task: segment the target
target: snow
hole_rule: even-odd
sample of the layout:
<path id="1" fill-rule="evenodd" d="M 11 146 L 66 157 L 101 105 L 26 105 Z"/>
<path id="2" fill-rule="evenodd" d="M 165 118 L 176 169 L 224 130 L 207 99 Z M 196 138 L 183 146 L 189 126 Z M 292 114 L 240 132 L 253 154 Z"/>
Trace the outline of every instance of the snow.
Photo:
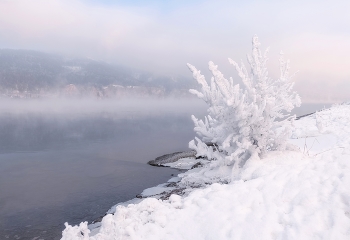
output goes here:
<path id="1" fill-rule="evenodd" d="M 143 196 L 152 196 L 160 194 L 166 191 L 170 191 L 174 189 L 175 188 L 171 188 L 164 186 L 167 184 L 160 184 L 162 185 L 158 185 L 158 186 L 145 189 L 141 194 Z"/>
<path id="2" fill-rule="evenodd" d="M 90 232 L 87 223 L 82 223 L 78 226 L 71 226 L 67 224 L 62 236 L 62 240 L 77 239 L 103 240 L 126 239 L 244 239 L 350 239 L 350 105 L 339 105 L 304 118 L 295 122 L 295 128 L 290 143 L 298 145 L 299 151 L 276 151 L 266 153 L 263 159 L 254 154 L 241 169 L 230 170 L 230 166 L 205 167 L 193 169 L 181 174 L 171 181 L 181 183 L 185 185 L 192 182 L 205 182 L 209 179 L 220 178 L 226 180 L 229 173 L 232 180 L 227 184 L 217 183 L 202 185 L 197 189 L 192 189 L 189 194 L 182 196 L 172 194 L 168 200 L 162 200 L 150 197 L 130 204 L 125 204 L 116 206 L 113 213 L 106 215 L 101 222 L 101 226 Z"/>
<path id="3" fill-rule="evenodd" d="M 162 164 L 163 166 L 175 168 L 179 169 L 183 169 L 187 170 L 191 169 L 194 165 L 198 163 L 203 164 L 207 163 L 209 161 L 204 159 L 199 159 L 188 157 L 187 158 L 183 158 L 178 160 L 179 161 L 163 164 Z"/>
<path id="4" fill-rule="evenodd" d="M 174 177 L 170 179 L 169 178 L 168 182 L 178 182 L 182 179 L 178 177 Z"/>

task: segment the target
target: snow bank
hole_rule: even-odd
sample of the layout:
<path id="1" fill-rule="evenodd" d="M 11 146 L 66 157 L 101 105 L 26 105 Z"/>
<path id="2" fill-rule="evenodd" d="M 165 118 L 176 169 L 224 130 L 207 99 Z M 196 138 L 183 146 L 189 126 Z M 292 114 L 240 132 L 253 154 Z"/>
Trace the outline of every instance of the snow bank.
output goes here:
<path id="1" fill-rule="evenodd" d="M 167 200 L 161 200 L 154 198 L 147 198 L 137 204 L 130 204 L 126 206 L 117 206 L 114 214 L 108 214 L 103 219 L 100 228 L 91 233 L 86 223 L 82 223 L 78 226 L 67 226 L 62 235 L 62 240 L 75 239 L 105 240 L 112 239 L 254 239 L 350 239 L 350 105 L 341 105 L 301 119 L 295 123 L 296 127 L 291 141 L 299 146 L 300 151 L 270 152 L 262 160 L 255 156 L 249 159 L 241 170 L 233 172 L 233 180 L 228 184 L 215 183 L 199 189 L 194 190 L 186 196 L 173 195 Z M 200 174 L 211 172 L 203 169 L 192 169 L 185 174 L 181 175 L 182 179 L 199 178 Z M 223 178 L 228 174 L 227 167 L 222 167 L 217 173 L 221 171 Z"/>
<path id="2" fill-rule="evenodd" d="M 179 169 L 183 169 L 187 170 L 191 169 L 197 165 L 198 166 L 204 165 L 205 164 L 209 162 L 209 161 L 205 159 L 201 159 L 191 158 L 186 157 L 186 158 L 179 159 L 178 161 L 171 163 L 169 163 L 163 164 L 163 166 L 175 168 Z"/>

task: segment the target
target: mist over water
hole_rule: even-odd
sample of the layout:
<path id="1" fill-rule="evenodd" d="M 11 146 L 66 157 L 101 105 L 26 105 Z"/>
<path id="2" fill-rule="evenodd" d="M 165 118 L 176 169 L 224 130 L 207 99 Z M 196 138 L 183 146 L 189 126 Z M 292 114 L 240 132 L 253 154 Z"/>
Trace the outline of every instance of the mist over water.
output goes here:
<path id="1" fill-rule="evenodd" d="M 100 100 L 86 99 L 80 100 L 58 99 L 41 101 L 37 100 L 27 101 L 20 100 L 0 102 L 0 153 L 16 151 L 35 151 L 53 148 L 71 148 L 89 143 L 93 147 L 103 140 L 104 144 L 118 140 L 121 144 L 126 143 L 130 146 L 124 150 L 131 150 L 133 143 L 149 137 L 156 133 L 170 133 L 176 128 L 193 136 L 192 129 L 181 128 L 189 125 L 191 114 L 202 116 L 205 112 L 205 104 L 195 99 L 134 99 L 112 100 Z M 128 139 L 132 135 L 141 135 L 136 139 Z M 136 159 L 132 161 L 143 161 Z M 186 147 L 187 143 L 182 146 Z"/>
<path id="2" fill-rule="evenodd" d="M 157 168 L 146 165 L 146 162 L 164 154 L 188 149 L 188 143 L 194 136 L 191 114 L 201 118 L 206 114 L 206 104 L 196 99 L 142 99 L 104 100 L 82 99 L 20 100 L 1 100 L 0 107 L 0 239 L 20 237 L 24 239 L 31 239 L 39 236 L 44 239 L 59 239 L 64 223 L 76 224 L 82 221 L 92 221 L 104 214 L 114 204 L 131 199 L 144 189 L 166 181 L 179 171 L 166 168 Z M 300 108 L 295 110 L 294 114 L 303 115 L 323 108 L 324 104 L 305 104 Z"/>
<path id="3" fill-rule="evenodd" d="M 177 170 L 165 168 L 157 168 L 146 165 L 146 162 L 166 153 L 186 150 L 190 139 L 194 136 L 192 123 L 190 117 L 191 113 L 205 114 L 205 105 L 197 100 L 151 99 L 126 99 L 117 101 L 82 99 L 32 100 L 1 100 L 0 107 L 0 238 L 12 238 L 31 239 L 39 236 L 45 239 L 59 239 L 65 222 L 76 224 L 82 221 L 93 221 L 102 215 L 111 207 L 117 203 L 132 199 L 144 189 L 164 182 L 171 178 L 171 174 L 178 174 Z"/>

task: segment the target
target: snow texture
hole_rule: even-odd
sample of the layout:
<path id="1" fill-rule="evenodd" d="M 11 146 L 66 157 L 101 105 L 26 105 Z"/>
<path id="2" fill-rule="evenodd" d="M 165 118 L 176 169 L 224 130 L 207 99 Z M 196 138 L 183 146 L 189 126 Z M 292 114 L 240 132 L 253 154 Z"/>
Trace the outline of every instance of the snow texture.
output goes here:
<path id="1" fill-rule="evenodd" d="M 149 196 L 157 195 L 162 193 L 166 191 L 170 191 L 174 189 L 170 187 L 166 187 L 166 184 L 161 184 L 159 185 L 158 186 L 145 189 L 141 194 L 141 195 L 146 197 Z"/>
<path id="2" fill-rule="evenodd" d="M 199 167 L 208 163 L 208 160 L 204 159 L 197 159 L 193 157 L 192 158 L 186 157 L 187 158 L 182 158 L 175 162 L 163 164 L 163 166 L 180 169 L 184 169 L 187 170 L 191 169 L 197 165 Z"/>
<path id="3" fill-rule="evenodd" d="M 139 203 L 117 206 L 114 213 L 106 215 L 101 222 L 101 226 L 90 233 L 87 223 L 82 223 L 78 226 L 71 226 L 67 224 L 62 236 L 62 240 L 81 239 L 89 240 L 144 239 L 189 239 L 193 240 L 200 239 L 243 239 L 350 239 L 350 105 L 339 105 L 294 122 L 296 128 L 290 141 L 298 145 L 300 151 L 277 151 L 267 152 L 262 159 L 256 154 L 251 156 L 243 167 L 233 172 L 227 170 L 230 166 L 223 166 L 219 169 L 215 169 L 216 176 L 226 178 L 227 173 L 233 173 L 232 181 L 227 184 L 218 183 L 210 184 L 198 189 L 193 189 L 189 194 L 182 196 L 173 194 L 166 200 L 151 198 L 142 199 Z M 181 182 L 186 179 L 198 182 L 200 178 L 211 177 L 199 174 L 206 166 L 179 175 Z"/>

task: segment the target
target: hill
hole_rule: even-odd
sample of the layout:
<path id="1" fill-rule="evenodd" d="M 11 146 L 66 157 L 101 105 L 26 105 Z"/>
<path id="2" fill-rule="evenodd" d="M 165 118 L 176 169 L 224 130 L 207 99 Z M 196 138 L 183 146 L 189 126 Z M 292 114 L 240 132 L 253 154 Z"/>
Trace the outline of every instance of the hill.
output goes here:
<path id="1" fill-rule="evenodd" d="M 102 98 L 111 97 L 119 97 L 127 95 L 134 95 L 141 96 L 145 95 L 162 96 L 174 95 L 176 96 L 187 95 L 188 89 L 194 87 L 195 83 L 189 78 L 178 76 L 174 77 L 164 76 L 157 76 L 151 73 L 136 70 L 124 67 L 90 59 L 74 59 L 52 54 L 27 50 L 22 50 L 2 49 L 0 52 L 0 92 L 3 97 L 18 98 L 35 98 L 48 97 L 71 96 L 79 97 L 86 96 L 90 96 Z"/>

